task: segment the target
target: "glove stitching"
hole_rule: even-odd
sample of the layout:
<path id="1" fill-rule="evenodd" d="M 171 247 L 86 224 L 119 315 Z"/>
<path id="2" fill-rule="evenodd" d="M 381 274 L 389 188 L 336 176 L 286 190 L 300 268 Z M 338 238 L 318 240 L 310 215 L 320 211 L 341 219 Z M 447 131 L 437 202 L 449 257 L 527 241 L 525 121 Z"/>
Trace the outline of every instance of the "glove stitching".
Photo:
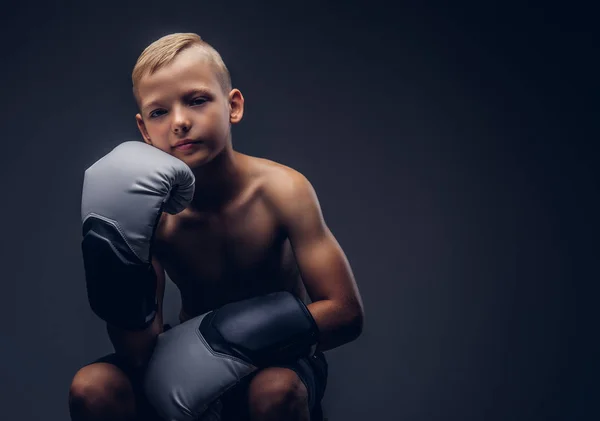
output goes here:
<path id="1" fill-rule="evenodd" d="M 232 360 L 241 364 L 246 367 L 251 371 L 242 377 L 245 377 L 258 369 L 257 367 L 242 360 L 234 356 L 229 355 L 221 353 L 214 351 L 212 347 L 208 343 L 204 337 L 200 332 L 199 329 L 195 329 L 197 335 L 209 351 L 212 354 L 216 357 L 220 357 L 226 359 Z M 213 400 L 206 404 L 200 413 L 195 417 L 201 417 L 211 405 L 222 397 L 226 392 L 241 382 L 241 378 L 237 378 L 239 379 L 234 383 L 220 392 Z"/>
<path id="2" fill-rule="evenodd" d="M 199 329 L 195 329 L 197 335 L 202 342 L 203 342 L 210 353 L 217 357 L 221 357 L 227 359 L 232 360 L 250 368 L 257 369 L 257 367 L 244 361 L 237 357 L 215 351 L 206 340 L 202 334 L 200 333 Z"/>
<path id="3" fill-rule="evenodd" d="M 100 219 L 116 228 L 119 233 L 120 233 L 121 237 L 127 245 L 130 251 L 142 262 L 146 263 L 138 254 L 134 249 L 128 240 L 125 234 L 118 223 L 118 222 L 104 216 L 97 214 L 91 211 L 86 217 L 83 222 L 85 223 L 90 217 L 94 217 Z"/>

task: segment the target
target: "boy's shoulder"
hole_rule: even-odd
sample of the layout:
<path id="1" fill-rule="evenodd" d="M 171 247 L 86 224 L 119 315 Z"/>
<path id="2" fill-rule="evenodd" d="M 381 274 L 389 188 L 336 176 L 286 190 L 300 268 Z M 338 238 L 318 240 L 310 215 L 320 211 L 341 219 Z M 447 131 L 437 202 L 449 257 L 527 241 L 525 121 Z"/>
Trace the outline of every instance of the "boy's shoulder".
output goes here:
<path id="1" fill-rule="evenodd" d="M 313 188 L 308 180 L 302 173 L 295 169 L 275 161 L 270 160 L 263 158 L 248 156 L 250 172 L 253 178 L 258 181 L 262 195 L 266 200 L 277 208 L 287 207 L 295 203 L 299 203 L 305 200 L 310 200 L 314 194 Z"/>

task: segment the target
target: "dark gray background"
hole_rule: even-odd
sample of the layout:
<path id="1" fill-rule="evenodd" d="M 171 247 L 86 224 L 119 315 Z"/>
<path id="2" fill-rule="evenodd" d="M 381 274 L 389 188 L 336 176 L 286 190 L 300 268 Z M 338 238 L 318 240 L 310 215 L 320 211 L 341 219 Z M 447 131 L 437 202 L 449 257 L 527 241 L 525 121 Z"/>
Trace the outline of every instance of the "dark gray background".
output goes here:
<path id="1" fill-rule="evenodd" d="M 0 418 L 10 420 L 67 420 L 67 387 L 79 366 L 111 350 L 102 325 L 92 314 L 86 301 L 80 252 L 80 193 L 84 169 L 122 140 L 138 138 L 129 73 L 142 49 L 160 36 L 173 32 L 197 32 L 220 51 L 247 102 L 244 121 L 234 129 L 234 144 L 240 151 L 278 161 L 302 171 L 316 186 L 327 222 L 350 258 L 366 307 L 366 330 L 359 340 L 329 353 L 331 375 L 325 405 L 330 420 L 589 420 L 598 417 L 597 240 L 594 221 L 598 208 L 597 136 L 592 131 L 598 123 L 597 44 L 593 11 L 573 2 L 559 6 L 459 5 L 441 7 L 369 1 L 336 5 L 319 2 L 245 4 L 177 0 L 112 6 L 105 2 L 8 5 L 2 12 L 1 105 L 3 216 L 0 375 Z M 168 286 L 168 318 L 177 314 L 177 295 Z"/>

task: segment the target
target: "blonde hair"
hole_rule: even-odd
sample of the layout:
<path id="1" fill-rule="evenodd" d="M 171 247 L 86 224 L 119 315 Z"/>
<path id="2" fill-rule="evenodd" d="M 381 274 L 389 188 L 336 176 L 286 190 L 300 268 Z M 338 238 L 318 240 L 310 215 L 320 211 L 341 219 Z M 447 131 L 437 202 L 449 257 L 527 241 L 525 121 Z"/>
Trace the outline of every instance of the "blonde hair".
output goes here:
<path id="1" fill-rule="evenodd" d="M 136 87 L 142 77 L 153 74 L 162 67 L 171 63 L 177 56 L 180 52 L 193 46 L 200 46 L 207 57 L 209 61 L 215 69 L 217 78 L 224 93 L 228 94 L 232 88 L 230 74 L 226 66 L 219 53 L 209 44 L 198 35 L 194 33 L 173 33 L 175 34 L 166 35 L 147 46 L 138 58 L 132 73 L 132 80 L 134 96 L 137 98 L 137 94 Z"/>

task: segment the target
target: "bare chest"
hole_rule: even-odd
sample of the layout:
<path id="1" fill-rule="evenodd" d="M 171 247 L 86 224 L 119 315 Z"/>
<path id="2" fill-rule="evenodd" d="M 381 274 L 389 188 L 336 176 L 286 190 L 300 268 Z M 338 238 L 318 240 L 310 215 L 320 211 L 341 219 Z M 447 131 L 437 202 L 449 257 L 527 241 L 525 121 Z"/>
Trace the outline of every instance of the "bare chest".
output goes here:
<path id="1" fill-rule="evenodd" d="M 261 202 L 257 201 L 234 209 L 226 213 L 201 215 L 188 212 L 175 216 L 166 216 L 159 226 L 156 236 L 156 254 L 170 277 L 177 285 L 181 293 L 184 310 L 188 313 L 197 313 L 216 307 L 225 303 L 281 289 L 293 290 L 297 288 L 298 279 L 296 267 L 288 240 L 273 214 Z"/>

